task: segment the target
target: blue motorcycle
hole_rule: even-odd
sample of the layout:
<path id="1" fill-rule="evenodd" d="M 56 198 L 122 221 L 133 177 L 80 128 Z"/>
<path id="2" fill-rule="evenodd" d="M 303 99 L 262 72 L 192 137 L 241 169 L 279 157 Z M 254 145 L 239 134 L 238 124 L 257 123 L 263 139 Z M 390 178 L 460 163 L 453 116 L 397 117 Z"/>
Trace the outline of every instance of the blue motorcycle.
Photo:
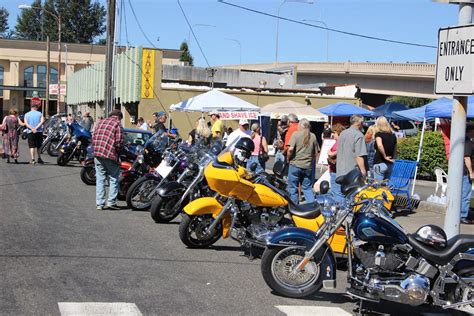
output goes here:
<path id="1" fill-rule="evenodd" d="M 378 302 L 383 300 L 416 306 L 429 303 L 446 309 L 464 307 L 469 305 L 474 306 L 474 235 L 458 235 L 448 240 L 444 231 L 435 225 L 423 225 L 415 234 L 408 234 L 392 217 L 382 202 L 388 198 L 382 194 L 382 200 L 370 198 L 358 201 L 355 197 L 358 192 L 371 186 L 382 185 L 375 183 L 367 184 L 357 168 L 345 176 L 337 178 L 336 182 L 340 184 L 346 199 L 342 204 L 326 204 L 319 207 L 326 220 L 316 232 L 300 228 L 287 228 L 273 234 L 268 241 L 261 262 L 261 270 L 265 281 L 275 292 L 285 296 L 299 298 L 308 296 L 322 289 L 333 289 L 336 285 L 336 257 L 327 243 L 338 228 L 343 227 L 346 233 L 347 265 L 347 294 L 360 301 L 359 314 L 362 309 L 362 301 Z"/>
<path id="2" fill-rule="evenodd" d="M 70 126 L 70 137 L 68 141 L 62 144 L 59 150 L 59 155 L 57 159 L 57 165 L 64 166 L 68 164 L 68 162 L 75 158 L 80 162 L 85 161 L 87 154 L 87 148 L 92 140 L 92 133 L 77 123 L 72 123 Z"/>

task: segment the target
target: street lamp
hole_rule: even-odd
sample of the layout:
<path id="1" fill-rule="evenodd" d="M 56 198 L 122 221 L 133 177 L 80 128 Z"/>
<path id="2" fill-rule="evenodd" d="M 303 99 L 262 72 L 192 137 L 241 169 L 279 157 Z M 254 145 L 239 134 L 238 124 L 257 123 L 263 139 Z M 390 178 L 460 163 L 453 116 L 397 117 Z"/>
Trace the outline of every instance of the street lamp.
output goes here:
<path id="1" fill-rule="evenodd" d="M 318 20 L 304 19 L 301 21 L 306 22 L 311 22 L 323 24 L 326 29 L 326 38 L 327 36 L 326 51 L 327 60 L 329 63 L 329 30 L 327 25 L 324 21 Z"/>
<path id="2" fill-rule="evenodd" d="M 278 57 L 279 39 L 279 31 L 280 13 L 281 7 L 287 2 L 296 2 L 309 4 L 313 4 L 314 2 L 314 0 L 283 0 L 279 6 L 278 8 L 277 17 L 276 38 L 275 58 L 275 64 L 278 63 Z"/>
<path id="3" fill-rule="evenodd" d="M 241 66 L 242 62 L 242 58 L 241 60 L 242 54 L 242 47 L 240 41 L 236 39 L 230 38 L 225 38 L 225 40 L 232 41 L 238 44 L 239 46 L 239 63 Z"/>
<path id="4" fill-rule="evenodd" d="M 57 15 L 46 9 L 45 8 L 37 7 L 25 4 L 23 4 L 18 6 L 19 9 L 28 9 L 41 10 L 54 17 L 56 20 L 58 24 L 58 67 L 57 71 L 58 75 L 57 82 L 58 80 L 58 85 L 57 106 L 57 112 L 59 115 L 60 109 L 60 93 L 61 83 L 60 85 L 61 79 L 61 15 L 59 14 Z M 48 89 L 47 93 L 49 93 L 49 87 L 46 88 Z M 48 72 L 47 76 L 51 75 Z"/>
<path id="5" fill-rule="evenodd" d="M 195 24 L 194 23 L 193 28 L 198 27 L 215 27 L 213 28 L 217 27 L 215 25 L 205 24 Z M 187 40 L 188 45 L 190 44 L 191 36 L 191 27 L 188 32 L 188 42 Z"/>

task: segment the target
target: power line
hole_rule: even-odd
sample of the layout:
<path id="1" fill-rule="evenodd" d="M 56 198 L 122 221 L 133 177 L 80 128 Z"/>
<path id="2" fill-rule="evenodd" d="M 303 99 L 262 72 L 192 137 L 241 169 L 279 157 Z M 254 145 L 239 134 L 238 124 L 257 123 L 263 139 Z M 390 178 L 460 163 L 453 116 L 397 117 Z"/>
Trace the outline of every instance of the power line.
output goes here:
<path id="1" fill-rule="evenodd" d="M 180 0 L 177 0 L 177 2 L 185 19 L 192 34 L 205 60 L 209 68 L 211 68 L 211 67 L 205 54 L 196 36 L 191 24 L 190 23 L 182 6 L 180 2 Z"/>
<path id="2" fill-rule="evenodd" d="M 131 2 L 131 0 L 128 0 L 129 5 L 131 9 L 132 13 L 139 28 L 145 38 L 148 42 L 153 48 L 157 48 L 148 37 L 144 31 L 137 17 Z"/>
<path id="3" fill-rule="evenodd" d="M 351 32 L 330 28 L 320 26 L 292 19 L 279 16 L 265 12 L 250 8 L 227 2 L 223 0 L 218 0 L 220 3 L 237 8 L 243 10 L 275 18 L 298 24 L 312 27 L 329 31 L 333 32 L 347 35 L 357 37 L 379 41 L 392 43 L 404 45 L 420 47 L 437 49 L 436 46 L 429 45 L 410 42 L 400 41 L 383 38 L 366 35 Z"/>

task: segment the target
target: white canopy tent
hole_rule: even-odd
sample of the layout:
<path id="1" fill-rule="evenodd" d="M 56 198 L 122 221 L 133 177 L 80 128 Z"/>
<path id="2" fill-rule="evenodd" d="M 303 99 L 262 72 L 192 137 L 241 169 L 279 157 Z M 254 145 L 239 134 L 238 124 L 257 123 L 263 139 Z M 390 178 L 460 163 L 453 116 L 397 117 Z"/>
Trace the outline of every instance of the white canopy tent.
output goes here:
<path id="1" fill-rule="evenodd" d="M 321 122 L 328 122 L 328 117 L 317 110 L 308 105 L 302 104 L 294 101 L 288 100 L 285 101 L 274 103 L 267 105 L 261 109 L 261 116 L 269 116 L 273 119 L 278 119 L 283 115 L 287 115 L 291 113 L 296 114 L 300 118 L 305 118 L 310 121 Z"/>
<path id="2" fill-rule="evenodd" d="M 259 107 L 239 98 L 220 91 L 216 89 L 214 89 L 204 93 L 193 97 L 176 104 L 170 106 L 171 111 L 203 112 L 211 112 L 215 111 L 220 112 L 228 112 L 232 111 L 237 112 L 245 111 L 252 112 L 261 112 Z"/>

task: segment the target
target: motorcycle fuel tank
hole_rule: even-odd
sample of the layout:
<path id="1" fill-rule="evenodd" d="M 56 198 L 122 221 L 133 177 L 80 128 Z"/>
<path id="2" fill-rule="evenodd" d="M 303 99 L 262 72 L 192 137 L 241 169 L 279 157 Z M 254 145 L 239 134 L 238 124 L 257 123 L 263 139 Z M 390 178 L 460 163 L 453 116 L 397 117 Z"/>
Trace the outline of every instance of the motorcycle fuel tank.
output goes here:
<path id="1" fill-rule="evenodd" d="M 360 214 L 357 214 L 353 224 L 353 229 L 357 237 L 361 240 L 368 242 L 380 244 L 403 244 L 407 242 L 407 238 L 404 232 L 394 225 L 385 219 L 369 214 L 358 213 Z"/>

